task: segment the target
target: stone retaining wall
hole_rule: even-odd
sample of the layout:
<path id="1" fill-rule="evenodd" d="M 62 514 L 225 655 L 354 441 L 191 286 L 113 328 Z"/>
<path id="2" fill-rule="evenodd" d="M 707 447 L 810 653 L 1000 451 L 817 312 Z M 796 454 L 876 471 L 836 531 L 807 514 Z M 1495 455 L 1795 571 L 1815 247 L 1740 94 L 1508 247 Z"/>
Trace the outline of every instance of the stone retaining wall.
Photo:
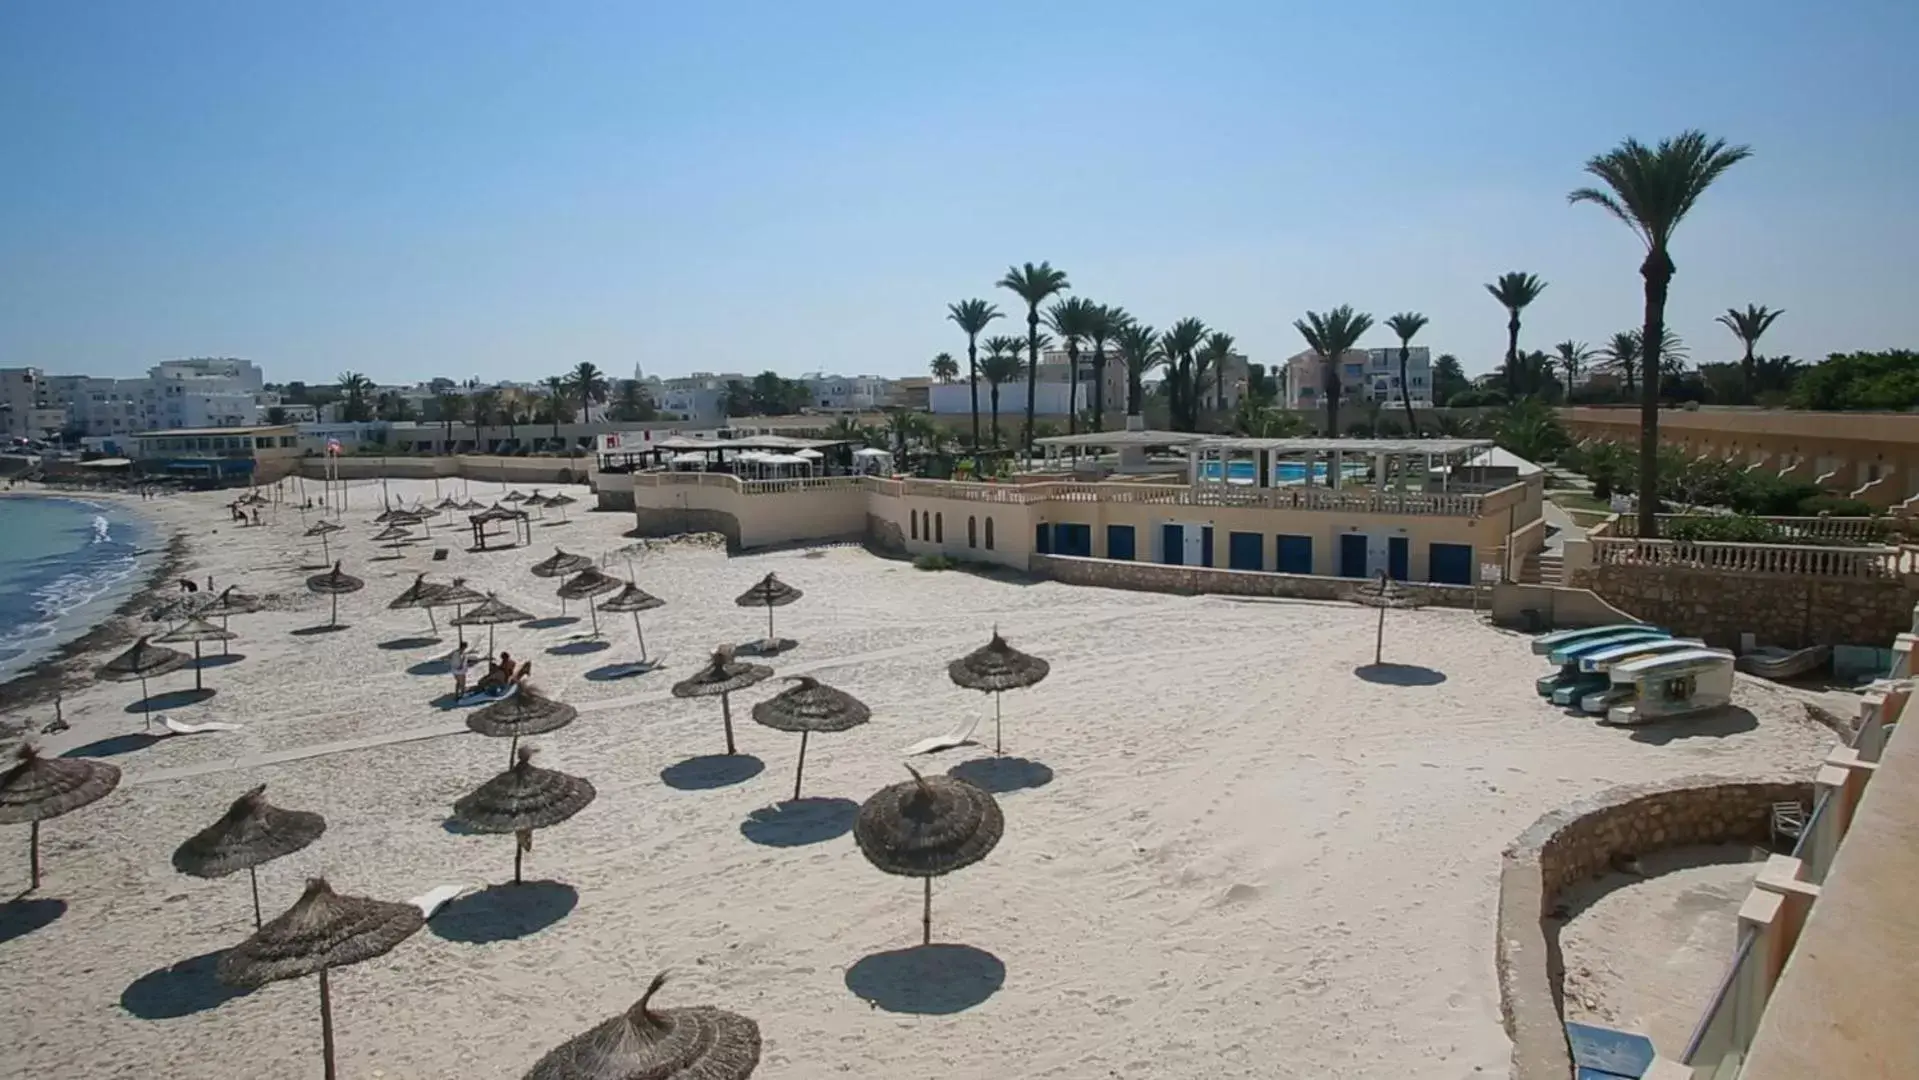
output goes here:
<path id="1" fill-rule="evenodd" d="M 1796 649 L 1821 644 L 1880 645 L 1910 629 L 1914 605 L 1919 602 L 1919 581 L 1880 578 L 1821 578 L 1746 574 L 1687 567 L 1639 565 L 1606 565 L 1573 572 L 1571 585 L 1592 590 L 1607 601 L 1647 621 L 1719 646 L 1737 647 L 1741 633 L 1754 633 L 1760 643 Z"/>
<path id="2" fill-rule="evenodd" d="M 1607 872 L 1615 859 L 1676 847 L 1730 843 L 1766 844 L 1771 837 L 1771 804 L 1792 801 L 1812 803 L 1812 782 L 1783 776 L 1767 778 L 1693 777 L 1610 789 L 1541 817 L 1504 852 L 1498 915 L 1497 964 L 1506 1029 L 1514 1044 L 1512 1076 L 1517 1080 L 1568 1080 L 1572 1073 L 1553 967 L 1556 927 L 1550 937 L 1545 919 L 1568 887 Z"/>
<path id="3" fill-rule="evenodd" d="M 1068 584 L 1194 595 L 1209 594 L 1343 601 L 1363 579 L 1168 565 L 1146 562 L 1036 554 L 1029 557 L 1029 568 L 1033 575 Z M 1468 608 L 1474 606 L 1474 591 L 1470 587 L 1421 583 L 1401 583 L 1425 597 L 1429 605 Z"/>
<path id="4" fill-rule="evenodd" d="M 897 522 L 877 515 L 868 514 L 866 520 L 866 541 L 868 547 L 882 554 L 898 556 L 906 554 L 908 549 L 903 531 Z"/>
<path id="5" fill-rule="evenodd" d="M 729 552 L 737 552 L 741 546 L 739 523 L 733 515 L 721 511 L 700 509 L 640 507 L 635 510 L 637 525 L 632 535 L 639 537 L 664 537 L 702 533 L 714 533 L 724 536 Z"/>

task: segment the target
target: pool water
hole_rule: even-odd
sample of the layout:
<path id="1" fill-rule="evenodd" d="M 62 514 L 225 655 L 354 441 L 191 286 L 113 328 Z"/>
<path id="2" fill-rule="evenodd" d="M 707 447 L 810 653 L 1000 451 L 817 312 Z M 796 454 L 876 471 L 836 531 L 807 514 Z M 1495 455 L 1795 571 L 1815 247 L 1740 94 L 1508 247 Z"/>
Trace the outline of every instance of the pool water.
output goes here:
<path id="1" fill-rule="evenodd" d="M 1274 479 L 1280 483 L 1303 483 L 1307 478 L 1306 464 L 1294 461 L 1281 461 L 1274 464 Z M 1236 460 L 1227 463 L 1227 482 L 1252 484 L 1257 480 L 1257 465 L 1254 461 Z M 1198 476 L 1203 480 L 1217 482 L 1220 474 L 1220 462 L 1202 462 Z M 1322 462 L 1313 464 L 1312 478 L 1316 482 L 1323 483 L 1327 475 L 1327 465 Z M 1348 466 L 1348 475 L 1353 475 L 1354 467 Z"/>

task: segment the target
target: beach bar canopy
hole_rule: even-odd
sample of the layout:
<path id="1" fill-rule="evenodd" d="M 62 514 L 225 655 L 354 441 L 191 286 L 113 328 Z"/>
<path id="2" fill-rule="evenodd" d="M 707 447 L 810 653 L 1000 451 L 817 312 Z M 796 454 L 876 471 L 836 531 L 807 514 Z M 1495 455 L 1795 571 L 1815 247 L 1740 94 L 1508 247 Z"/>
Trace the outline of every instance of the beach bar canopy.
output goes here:
<path id="1" fill-rule="evenodd" d="M 1308 483 L 1336 488 L 1363 485 L 1382 490 L 1408 490 L 1416 479 L 1420 488 L 1428 491 L 1473 490 L 1454 475 L 1454 469 L 1490 449 L 1494 443 L 1483 439 L 1365 439 L 1205 437 L 1187 446 L 1188 481 L 1193 484 L 1221 484 L 1266 487 Z"/>

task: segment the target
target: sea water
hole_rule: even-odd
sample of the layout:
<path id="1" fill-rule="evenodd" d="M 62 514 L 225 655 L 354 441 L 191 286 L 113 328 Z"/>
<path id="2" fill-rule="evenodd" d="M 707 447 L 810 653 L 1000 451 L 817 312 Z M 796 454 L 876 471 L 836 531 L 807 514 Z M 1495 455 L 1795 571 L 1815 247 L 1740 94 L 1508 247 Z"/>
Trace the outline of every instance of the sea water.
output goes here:
<path id="1" fill-rule="evenodd" d="M 0 682 L 20 673 L 100 622 L 138 588 L 151 557 L 145 546 L 151 541 L 151 530 L 139 516 L 116 504 L 76 497 L 34 495 L 0 497 Z"/>

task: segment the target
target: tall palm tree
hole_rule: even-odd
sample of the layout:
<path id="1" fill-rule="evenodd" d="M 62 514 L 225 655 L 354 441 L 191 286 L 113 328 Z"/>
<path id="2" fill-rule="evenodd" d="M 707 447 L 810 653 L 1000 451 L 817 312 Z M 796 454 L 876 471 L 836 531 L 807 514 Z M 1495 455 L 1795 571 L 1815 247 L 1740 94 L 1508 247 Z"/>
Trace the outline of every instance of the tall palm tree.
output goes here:
<path id="1" fill-rule="evenodd" d="M 1233 336 L 1221 331 L 1214 331 L 1207 336 L 1198 357 L 1214 374 L 1214 409 L 1222 414 L 1227 409 L 1224 383 L 1226 370 L 1234 353 L 1236 342 Z"/>
<path id="2" fill-rule="evenodd" d="M 1501 275 L 1497 281 L 1485 286 L 1488 292 L 1505 307 L 1509 315 L 1508 325 L 1509 343 L 1506 355 L 1506 369 L 1509 373 L 1517 370 L 1518 340 L 1521 324 L 1521 312 L 1543 292 L 1547 284 L 1531 273 L 1513 271 Z M 1518 392 L 1509 379 L 1507 388 L 1509 397 L 1518 397 Z"/>
<path id="3" fill-rule="evenodd" d="M 1723 172 L 1751 155 L 1749 146 L 1733 146 L 1693 129 L 1649 147 L 1630 137 L 1610 151 L 1591 158 L 1584 167 L 1606 187 L 1581 187 L 1568 194 L 1570 203 L 1591 203 L 1606 210 L 1636 232 L 1648 250 L 1639 270 L 1644 280 L 1644 317 L 1641 335 L 1641 436 L 1638 493 L 1639 536 L 1656 536 L 1659 401 L 1661 371 L 1658 354 L 1665 332 L 1664 311 L 1671 281 L 1676 269 L 1669 250 L 1670 237 L 1699 198 Z"/>
<path id="4" fill-rule="evenodd" d="M 930 363 L 930 371 L 937 381 L 943 384 L 949 383 L 958 377 L 958 366 L 956 361 L 950 353 L 942 352 L 934 357 Z"/>
<path id="5" fill-rule="evenodd" d="M 1160 335 L 1154 327 L 1134 321 L 1129 321 L 1119 328 L 1115 336 L 1115 343 L 1120 359 L 1125 364 L 1127 379 L 1127 416 L 1139 418 L 1143 405 L 1143 386 L 1145 375 L 1166 361 L 1160 345 Z"/>
<path id="6" fill-rule="evenodd" d="M 1565 379 L 1566 391 L 1570 394 L 1579 373 L 1590 365 L 1594 357 L 1594 352 L 1586 343 L 1569 340 L 1555 345 L 1555 353 L 1558 365 Z"/>
<path id="7" fill-rule="evenodd" d="M 1743 342 L 1744 354 L 1741 363 L 1742 387 L 1745 398 L 1750 403 L 1754 392 L 1755 350 L 1756 343 L 1778 317 L 1783 314 L 1783 310 L 1771 310 L 1764 305 L 1749 305 L 1744 312 L 1730 307 L 1726 313 L 1717 317 L 1716 321 L 1725 326 Z"/>
<path id="8" fill-rule="evenodd" d="M 1023 440 L 1025 455 L 1030 458 L 1035 421 L 1037 373 L 1039 364 L 1039 306 L 1053 296 L 1070 288 L 1066 273 L 1051 267 L 1047 261 L 1036 264 L 1029 263 L 1010 269 L 995 285 L 1016 293 L 1028 305 L 1028 351 L 1026 421 Z"/>
<path id="9" fill-rule="evenodd" d="M 1069 372 L 1068 434 L 1076 434 L 1078 409 L 1077 389 L 1079 381 L 1079 353 L 1081 341 L 1089 339 L 1099 306 L 1081 297 L 1071 297 L 1056 302 L 1049 307 L 1046 318 L 1047 325 L 1057 334 L 1067 352 Z"/>
<path id="10" fill-rule="evenodd" d="M 1195 368 L 1197 351 L 1205 339 L 1208 330 L 1200 319 L 1188 317 L 1177 321 L 1162 338 L 1162 345 L 1172 370 L 1168 379 L 1175 430 L 1193 431 L 1197 429 L 1200 374 Z"/>
<path id="11" fill-rule="evenodd" d="M 1600 352 L 1605 369 L 1621 377 L 1628 393 L 1634 391 L 1638 384 L 1637 373 L 1641 355 L 1640 330 L 1615 332 Z"/>
<path id="12" fill-rule="evenodd" d="M 374 386 L 372 380 L 362 373 L 347 371 L 338 375 L 337 384 L 343 398 L 343 419 L 348 422 L 363 422 L 372 418 L 367 398 Z"/>
<path id="13" fill-rule="evenodd" d="M 1410 342 L 1429 322 L 1428 317 L 1416 312 L 1400 312 L 1385 320 L 1385 326 L 1397 336 L 1400 342 L 1398 357 L 1401 394 L 1407 418 L 1407 432 L 1416 438 L 1420 435 L 1411 398 L 1409 375 Z"/>
<path id="14" fill-rule="evenodd" d="M 949 304 L 947 318 L 958 326 L 967 337 L 968 370 L 971 404 L 971 432 L 973 449 L 978 450 L 980 443 L 978 382 L 980 375 L 977 352 L 977 340 L 991 322 L 1004 316 L 996 306 L 983 299 L 971 299 Z"/>
<path id="15" fill-rule="evenodd" d="M 467 396 L 450 390 L 443 390 L 436 397 L 436 411 L 443 426 L 443 444 L 450 449 L 452 443 L 451 426 L 465 418 L 470 402 Z"/>
<path id="16" fill-rule="evenodd" d="M 550 417 L 553 427 L 553 438 L 557 444 L 561 439 L 560 426 L 562 422 L 562 412 L 570 390 L 568 376 L 550 376 L 543 380 L 543 384 L 546 389 L 546 404 L 550 412 Z"/>
<path id="17" fill-rule="evenodd" d="M 521 411 L 524 401 L 524 393 L 515 387 L 501 387 L 497 392 L 498 409 L 500 420 L 508 428 L 508 442 L 517 442 L 516 425 L 520 421 Z"/>
<path id="18" fill-rule="evenodd" d="M 980 374 L 989 383 L 992 439 L 994 447 L 1000 446 L 999 414 L 1000 388 L 1004 383 L 1016 381 L 1021 377 L 1023 366 L 1019 353 L 1022 342 L 1016 337 L 1002 335 L 988 339 L 985 343 L 989 355 L 980 363 Z"/>
<path id="19" fill-rule="evenodd" d="M 1325 313 L 1308 311 L 1305 317 L 1294 324 L 1309 346 L 1321 359 L 1323 387 L 1327 410 L 1330 437 L 1338 438 L 1338 412 L 1342 389 L 1338 368 L 1341 356 L 1352 349 L 1374 323 L 1370 314 L 1355 312 L 1350 305 L 1342 305 Z M 1329 468 L 1327 478 L 1329 487 L 1334 478 Z"/>
<path id="20" fill-rule="evenodd" d="M 1131 322 L 1131 318 L 1121 307 L 1098 305 L 1090 309 L 1087 335 L 1093 346 L 1093 427 L 1095 431 L 1103 430 L 1105 400 L 1106 344 L 1115 338 L 1120 329 Z"/>
<path id="21" fill-rule="evenodd" d="M 573 397 L 579 401 L 580 410 L 578 415 L 582 422 L 592 422 L 592 405 L 607 401 L 609 389 L 608 379 L 592 362 L 582 361 L 566 376 L 566 386 Z"/>
<path id="22" fill-rule="evenodd" d="M 471 405 L 473 422 L 475 427 L 476 444 L 482 441 L 482 428 L 494 422 L 500 411 L 501 405 L 499 390 L 488 388 L 476 391 L 473 395 Z"/>

